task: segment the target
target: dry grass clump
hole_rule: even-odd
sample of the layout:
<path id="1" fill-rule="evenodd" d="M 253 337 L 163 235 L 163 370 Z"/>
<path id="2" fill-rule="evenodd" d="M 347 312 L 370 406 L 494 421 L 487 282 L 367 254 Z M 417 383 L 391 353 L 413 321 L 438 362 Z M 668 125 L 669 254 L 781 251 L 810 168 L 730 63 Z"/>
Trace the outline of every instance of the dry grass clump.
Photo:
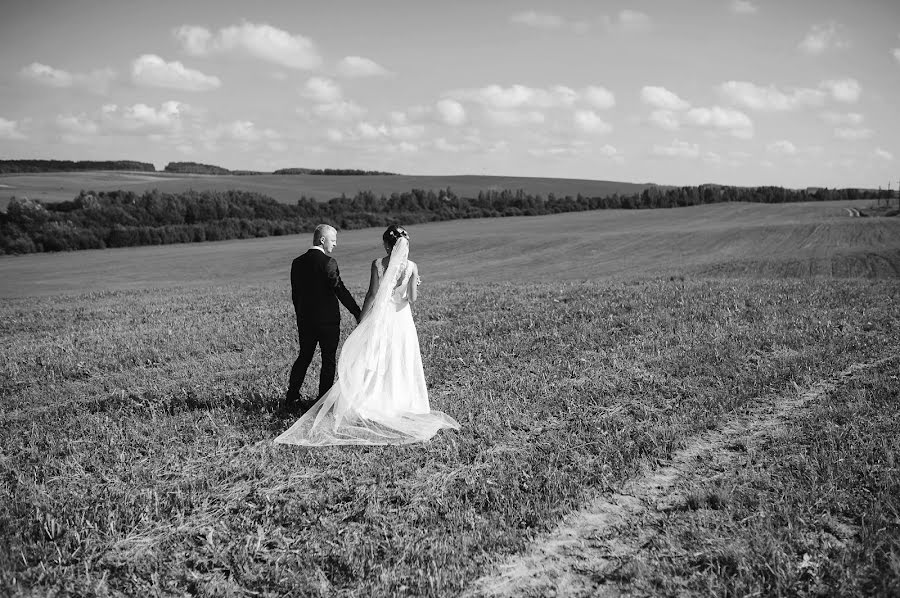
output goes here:
<path id="1" fill-rule="evenodd" d="M 292 311 L 275 285 L 103 293 L 58 300 L 9 301 L 0 308 L 0 397 L 0 594 L 255 595 L 442 596 L 461 591 L 498 556 L 516 551 L 598 490 L 616 486 L 644 464 L 669 455 L 693 435 L 766 393 L 785 391 L 900 346 L 900 301 L 893 282 L 810 280 L 794 281 L 653 279 L 644 281 L 477 285 L 442 283 L 426 287 L 416 317 L 433 407 L 451 413 L 463 425 L 460 432 L 443 432 L 429 444 L 397 447 L 304 449 L 271 445 L 271 440 L 291 423 L 274 412 L 297 348 Z M 747 498 L 739 488 L 698 492 L 697 513 L 743 508 Z M 702 556 L 701 569 L 739 576 L 743 562 L 724 550 L 720 556 Z M 315 366 L 305 389 L 311 395 L 317 382 Z M 838 452 L 818 453 L 822 467 Z M 806 502 L 787 507 L 798 514 Z"/>

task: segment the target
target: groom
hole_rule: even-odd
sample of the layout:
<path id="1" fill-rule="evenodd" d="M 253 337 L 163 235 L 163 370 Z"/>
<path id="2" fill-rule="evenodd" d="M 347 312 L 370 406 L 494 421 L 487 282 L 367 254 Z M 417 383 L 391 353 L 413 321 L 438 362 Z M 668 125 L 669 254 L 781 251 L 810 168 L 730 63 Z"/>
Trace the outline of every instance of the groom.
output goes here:
<path id="1" fill-rule="evenodd" d="M 313 246 L 304 254 L 293 260 L 291 271 L 292 300 L 295 308 L 299 336 L 300 352 L 290 372 L 289 384 L 285 400 L 285 409 L 291 412 L 308 409 L 315 402 L 301 400 L 299 393 L 317 344 L 321 347 L 322 365 L 317 399 L 327 392 L 334 382 L 336 365 L 336 356 L 340 333 L 340 315 L 338 300 L 353 314 L 358 324 L 361 313 L 360 308 L 341 280 L 336 260 L 330 256 L 337 244 L 337 230 L 326 224 L 316 226 L 313 237 Z"/>

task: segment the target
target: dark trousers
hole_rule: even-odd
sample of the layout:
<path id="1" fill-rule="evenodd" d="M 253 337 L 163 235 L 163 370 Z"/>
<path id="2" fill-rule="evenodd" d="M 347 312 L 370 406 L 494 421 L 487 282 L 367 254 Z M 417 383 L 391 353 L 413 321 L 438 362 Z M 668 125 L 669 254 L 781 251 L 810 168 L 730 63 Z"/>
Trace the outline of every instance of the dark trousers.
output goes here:
<path id="1" fill-rule="evenodd" d="M 299 355 L 291 369 L 286 400 L 290 403 L 299 400 L 299 392 L 314 354 L 317 344 L 321 349 L 321 359 L 322 363 L 319 386 L 318 399 L 331 388 L 334 382 L 336 367 L 336 356 L 340 333 L 340 323 L 312 325 L 304 323 L 298 325 L 298 330 L 300 349 Z"/>

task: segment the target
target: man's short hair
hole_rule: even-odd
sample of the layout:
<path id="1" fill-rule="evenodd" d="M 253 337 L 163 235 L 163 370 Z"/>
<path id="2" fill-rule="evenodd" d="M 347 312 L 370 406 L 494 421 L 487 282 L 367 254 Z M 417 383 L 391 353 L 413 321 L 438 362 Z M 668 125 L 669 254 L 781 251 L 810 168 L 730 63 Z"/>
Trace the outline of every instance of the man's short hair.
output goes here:
<path id="1" fill-rule="evenodd" d="M 313 246 L 321 245 L 325 236 L 327 232 L 332 231 L 337 232 L 335 228 L 327 224 L 321 224 L 316 227 L 313 236 Z"/>

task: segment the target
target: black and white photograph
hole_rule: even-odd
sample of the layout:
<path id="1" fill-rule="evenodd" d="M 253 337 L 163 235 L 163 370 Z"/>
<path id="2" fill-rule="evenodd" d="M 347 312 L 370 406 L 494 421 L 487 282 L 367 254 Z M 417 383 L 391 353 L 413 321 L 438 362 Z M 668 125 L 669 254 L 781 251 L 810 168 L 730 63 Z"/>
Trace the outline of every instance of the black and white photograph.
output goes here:
<path id="1" fill-rule="evenodd" d="M 900 597 L 900 3 L 895 0 L 459 0 L 263 0 L 11 0 L 0 22 L 0 597 L 306 597 Z"/>

